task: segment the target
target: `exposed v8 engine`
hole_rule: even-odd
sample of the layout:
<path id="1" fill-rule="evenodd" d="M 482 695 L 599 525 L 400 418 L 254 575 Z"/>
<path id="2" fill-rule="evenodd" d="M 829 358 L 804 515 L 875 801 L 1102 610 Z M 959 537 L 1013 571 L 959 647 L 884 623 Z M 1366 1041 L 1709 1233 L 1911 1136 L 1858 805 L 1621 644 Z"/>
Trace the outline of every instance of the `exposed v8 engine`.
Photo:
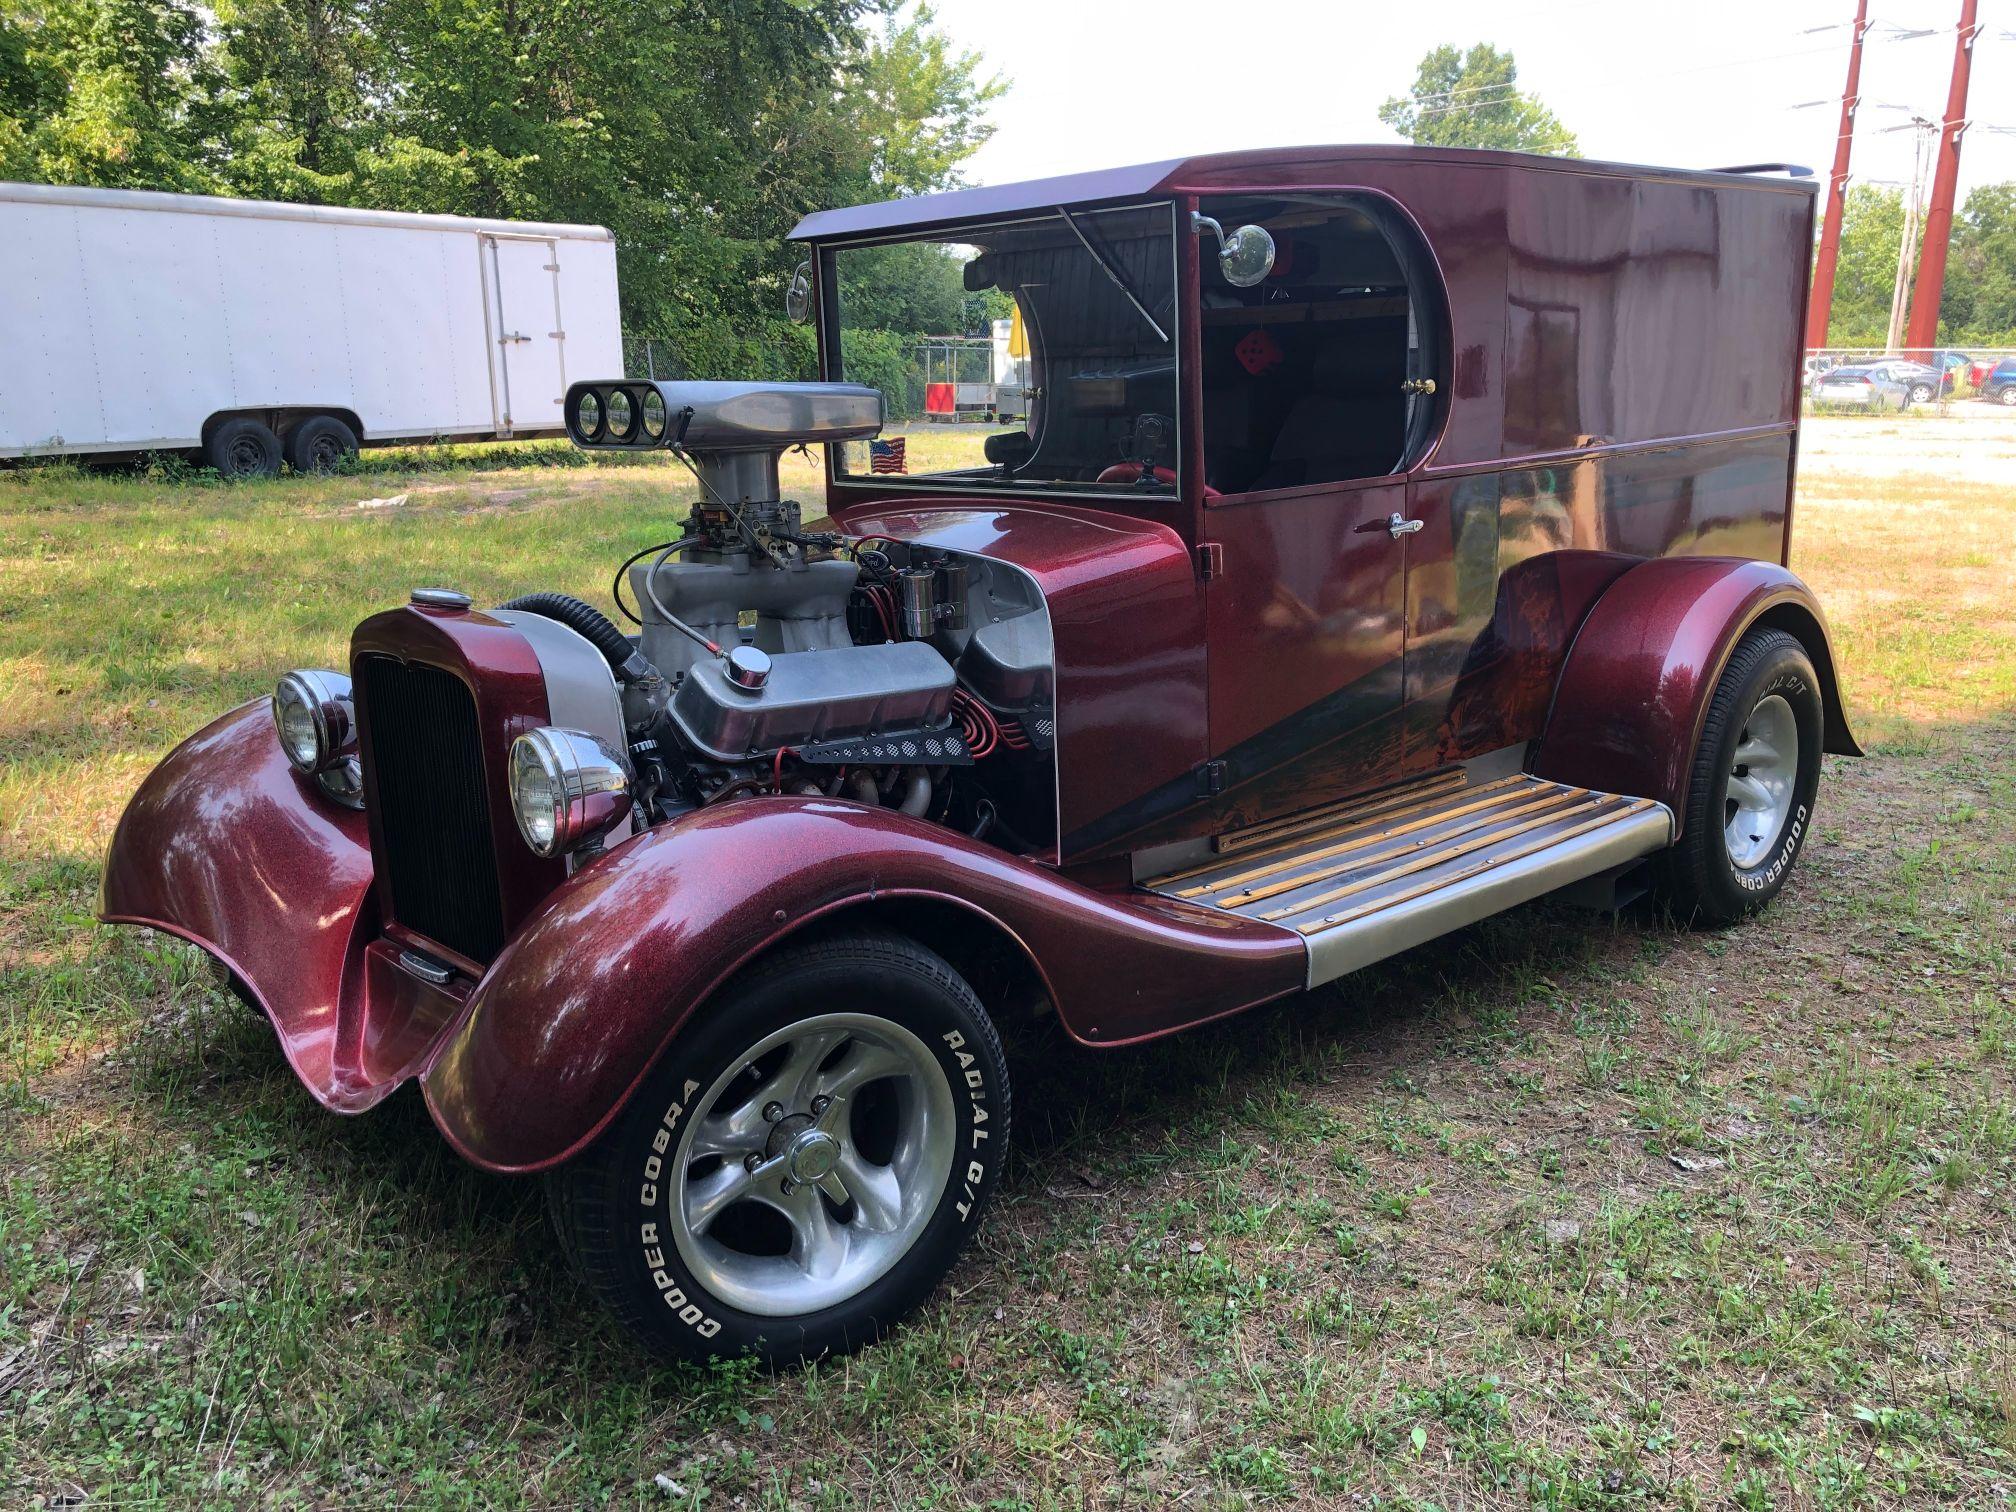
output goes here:
<path id="1" fill-rule="evenodd" d="M 653 820 L 692 806 L 762 792 L 821 794 L 892 806 L 1021 845 L 1054 834 L 1054 782 L 1049 773 L 1052 682 L 1049 622 L 1035 584 L 998 562 L 891 541 L 851 542 L 838 533 L 806 530 L 799 505 L 780 497 L 779 460 L 788 446 L 866 437 L 880 431 L 881 397 L 875 390 L 840 384 L 647 383 L 599 381 L 574 385 L 565 404 L 569 435 L 587 449 L 672 449 L 692 470 L 702 492 L 681 536 L 638 552 L 617 571 L 615 601 L 640 627 L 634 640 L 585 603 L 538 593 L 503 606 L 557 617 L 598 645 L 617 680 L 637 797 Z"/>

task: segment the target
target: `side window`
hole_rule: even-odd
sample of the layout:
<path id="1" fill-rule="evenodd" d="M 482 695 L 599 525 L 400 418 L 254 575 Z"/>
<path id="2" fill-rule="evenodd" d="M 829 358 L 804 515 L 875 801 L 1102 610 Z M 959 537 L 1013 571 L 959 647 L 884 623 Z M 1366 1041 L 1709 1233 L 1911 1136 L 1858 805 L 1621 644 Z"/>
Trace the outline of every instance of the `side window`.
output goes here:
<path id="1" fill-rule="evenodd" d="M 1267 228 L 1277 245 L 1276 266 L 1259 285 L 1241 290 L 1228 283 L 1209 254 L 1200 258 L 1201 374 L 1204 465 L 1207 485 L 1224 495 L 1391 475 L 1407 464 L 1426 438 L 1442 378 L 1434 338 L 1440 327 L 1439 283 L 1410 226 L 1382 200 L 1345 194 L 1207 199 L 1200 208 L 1228 228 L 1253 222 Z"/>

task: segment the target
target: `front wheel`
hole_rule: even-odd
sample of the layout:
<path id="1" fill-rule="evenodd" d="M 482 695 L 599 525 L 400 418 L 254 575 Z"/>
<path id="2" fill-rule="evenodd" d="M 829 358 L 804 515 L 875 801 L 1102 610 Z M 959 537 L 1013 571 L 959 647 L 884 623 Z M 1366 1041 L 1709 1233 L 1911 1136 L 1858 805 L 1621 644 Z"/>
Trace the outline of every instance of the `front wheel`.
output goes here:
<path id="1" fill-rule="evenodd" d="M 1742 639 L 1717 684 L 1693 763 L 1681 838 L 1659 861 L 1660 894 L 1667 907 L 1684 922 L 1731 924 L 1761 909 L 1783 888 L 1811 827 L 1820 772 L 1823 711 L 1820 684 L 1804 647 L 1785 631 L 1755 631 Z"/>
<path id="2" fill-rule="evenodd" d="M 1930 384 L 1921 384 L 1911 386 L 1909 393 L 1909 398 L 1912 402 L 1921 403 L 1931 402 L 1934 392 Z"/>
<path id="3" fill-rule="evenodd" d="M 2005 406 L 2016 407 L 2016 384 L 1999 390 L 1996 396 L 1998 402 Z"/>
<path id="4" fill-rule="evenodd" d="M 863 931 L 786 947 L 745 973 L 681 1031 L 615 1123 L 590 1151 L 548 1178 L 549 1203 L 563 1243 L 586 1280 L 647 1349 L 691 1361 L 753 1353 L 773 1365 L 858 1349 L 920 1303 L 951 1269 L 1000 1178 L 1010 1116 L 1007 1073 L 996 1031 L 971 989 L 940 957 L 901 936 Z"/>

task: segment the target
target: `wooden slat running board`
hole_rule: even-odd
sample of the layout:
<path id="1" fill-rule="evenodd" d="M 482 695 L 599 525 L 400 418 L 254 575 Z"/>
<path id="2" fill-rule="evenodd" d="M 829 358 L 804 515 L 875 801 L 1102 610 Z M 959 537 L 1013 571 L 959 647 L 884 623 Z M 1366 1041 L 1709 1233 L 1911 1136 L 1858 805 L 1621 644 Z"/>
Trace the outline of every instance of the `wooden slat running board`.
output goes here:
<path id="1" fill-rule="evenodd" d="M 1238 854 L 1250 860 L 1296 851 L 1347 831 L 1376 816 L 1391 819 L 1464 788 L 1462 769 L 1451 768 L 1423 780 L 1325 805 L 1287 817 L 1214 837 L 1213 850 L 1222 858 L 1148 879 L 1142 885 L 1159 891 L 1172 884 L 1224 870 L 1224 857 Z"/>
<path id="2" fill-rule="evenodd" d="M 1563 785 L 1521 774 L 1471 785 L 1459 770 L 1435 778 L 1221 837 L 1219 860 L 1156 878 L 1142 885 L 1167 896 L 1291 928 L 1309 941 L 1312 984 L 1596 873 L 1623 865 L 1671 843 L 1672 817 L 1662 804 Z"/>
<path id="3" fill-rule="evenodd" d="M 1464 787 L 1464 774 L 1460 768 L 1448 768 L 1417 781 L 1340 801 L 1215 837 L 1212 848 L 1221 855 L 1249 852 L 1259 847 L 1307 836 L 1312 831 L 1324 831 L 1377 814 L 1404 811 L 1434 797 Z"/>

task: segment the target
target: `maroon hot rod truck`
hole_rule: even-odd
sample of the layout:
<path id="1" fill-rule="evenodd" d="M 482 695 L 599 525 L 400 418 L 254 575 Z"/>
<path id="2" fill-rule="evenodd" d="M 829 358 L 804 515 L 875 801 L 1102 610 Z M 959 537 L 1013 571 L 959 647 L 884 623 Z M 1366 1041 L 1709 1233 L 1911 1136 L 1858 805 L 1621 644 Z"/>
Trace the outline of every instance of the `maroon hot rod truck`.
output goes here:
<path id="1" fill-rule="evenodd" d="M 1813 185 L 1764 171 L 1679 172 L 1490 153 L 1388 147 L 1242 152 L 814 214 L 791 303 L 818 327 L 821 384 L 578 382 L 565 419 L 581 446 L 674 450 L 700 484 L 678 537 L 646 545 L 619 568 L 612 596 L 634 635 L 579 599 L 538 591 L 489 610 L 434 587 L 356 627 L 347 671 L 304 670 L 185 741 L 141 785 L 110 847 L 100 915 L 194 940 L 269 1017 L 293 1069 L 326 1107 L 355 1114 L 416 1079 L 445 1138 L 487 1171 L 546 1174 L 559 1235 L 584 1276 L 644 1343 L 668 1355 L 796 1358 L 858 1346 L 930 1293 L 975 1227 L 1001 1174 L 1011 1095 L 994 1019 L 1046 1011 L 1081 1045 L 1116 1049 L 1303 991 L 1513 905 L 1562 889 L 1609 906 L 1649 889 L 1682 918 L 1730 924 L 1771 900 L 1810 835 L 1822 752 L 1854 753 L 1820 609 L 1787 562 Z M 1027 332 L 1027 422 L 884 438 L 867 324 L 903 279 L 929 277 Z M 783 449 L 825 447 L 824 516 L 779 497 Z"/>

